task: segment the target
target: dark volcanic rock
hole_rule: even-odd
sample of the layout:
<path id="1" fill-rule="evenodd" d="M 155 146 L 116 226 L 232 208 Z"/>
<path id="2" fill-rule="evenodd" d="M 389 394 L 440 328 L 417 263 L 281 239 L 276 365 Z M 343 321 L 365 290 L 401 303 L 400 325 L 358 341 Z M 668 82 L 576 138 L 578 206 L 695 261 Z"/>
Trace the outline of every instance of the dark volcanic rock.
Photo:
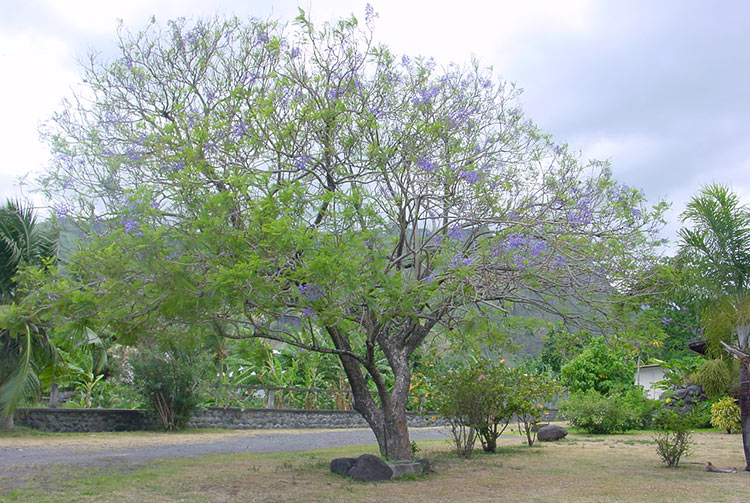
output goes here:
<path id="1" fill-rule="evenodd" d="M 538 440 L 543 441 L 556 441 L 561 439 L 568 435 L 568 431 L 564 428 L 557 425 L 545 425 L 538 429 L 537 436 Z"/>
<path id="2" fill-rule="evenodd" d="M 350 469 L 355 465 L 356 459 L 354 458 L 336 458 L 331 461 L 330 466 L 330 472 L 342 475 L 347 475 Z"/>
<path id="3" fill-rule="evenodd" d="M 393 475 L 393 471 L 387 463 L 376 456 L 369 454 L 362 454 L 355 462 L 351 469 L 348 471 L 348 475 L 353 478 L 364 481 L 377 481 L 390 480 Z"/>

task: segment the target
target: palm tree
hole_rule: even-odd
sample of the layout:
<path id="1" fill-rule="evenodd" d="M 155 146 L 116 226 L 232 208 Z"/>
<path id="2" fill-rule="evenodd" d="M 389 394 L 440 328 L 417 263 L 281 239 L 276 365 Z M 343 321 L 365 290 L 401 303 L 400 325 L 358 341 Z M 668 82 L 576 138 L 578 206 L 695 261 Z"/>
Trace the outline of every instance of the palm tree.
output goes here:
<path id="1" fill-rule="evenodd" d="M 38 224 L 32 207 L 23 205 L 16 201 L 8 200 L 5 206 L 0 208 L 0 313 L 3 323 L 0 327 L 0 429 L 13 428 L 13 411 L 24 399 L 39 392 L 39 380 L 37 374 L 39 367 L 54 355 L 54 347 L 50 342 L 43 327 L 30 321 L 11 316 L 16 303 L 20 300 L 15 276 L 20 269 L 27 266 L 46 267 L 56 258 L 57 240 Z"/>
<path id="2" fill-rule="evenodd" d="M 739 398 L 741 411 L 742 437 L 746 466 L 745 470 L 750 472 L 750 208 L 741 204 L 737 195 L 725 186 L 713 184 L 703 188 L 690 202 L 682 216 L 683 223 L 689 221 L 693 227 L 680 229 L 683 251 L 694 256 L 704 276 L 710 279 L 715 292 L 713 308 L 713 315 L 707 316 L 709 320 L 724 320 L 724 326 L 730 328 L 728 335 L 714 326 L 706 326 L 709 337 L 730 339 L 719 341 L 723 348 L 740 360 L 740 379 Z"/>

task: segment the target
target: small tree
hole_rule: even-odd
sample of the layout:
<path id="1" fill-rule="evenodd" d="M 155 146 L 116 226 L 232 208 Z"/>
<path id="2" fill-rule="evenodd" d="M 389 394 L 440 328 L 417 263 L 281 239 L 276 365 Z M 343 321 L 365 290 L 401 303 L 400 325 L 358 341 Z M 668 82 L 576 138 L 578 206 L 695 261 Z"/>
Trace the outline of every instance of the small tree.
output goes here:
<path id="1" fill-rule="evenodd" d="M 186 425 L 195 409 L 200 404 L 199 389 L 202 379 L 207 377 L 207 364 L 200 354 L 183 347 L 173 346 L 166 350 L 155 348 L 144 348 L 131 358 L 135 386 L 145 402 L 150 404 L 164 428 L 168 430 L 180 429 Z"/>
<path id="2" fill-rule="evenodd" d="M 653 437 L 657 447 L 657 453 L 665 464 L 669 467 L 677 467 L 681 458 L 690 454 L 693 445 L 692 434 L 688 420 L 685 416 L 672 411 L 663 410 L 660 413 L 657 423 L 662 431 Z"/>
<path id="3" fill-rule="evenodd" d="M 547 412 L 547 405 L 556 395 L 562 391 L 562 387 L 555 381 L 544 375 L 516 372 L 515 383 L 511 394 L 518 423 L 519 433 L 526 436 L 527 445 L 532 446 L 536 438 L 536 428 Z"/>

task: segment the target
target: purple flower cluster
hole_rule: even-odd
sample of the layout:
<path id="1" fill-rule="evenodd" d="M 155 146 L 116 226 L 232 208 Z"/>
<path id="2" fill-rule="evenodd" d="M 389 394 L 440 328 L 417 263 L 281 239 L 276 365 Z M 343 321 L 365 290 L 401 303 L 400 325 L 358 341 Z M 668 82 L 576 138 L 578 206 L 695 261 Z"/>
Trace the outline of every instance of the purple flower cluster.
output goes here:
<path id="1" fill-rule="evenodd" d="M 479 180 L 479 176 L 476 170 L 467 170 L 460 173 L 460 177 L 465 181 L 471 184 L 475 183 Z"/>
<path id="2" fill-rule="evenodd" d="M 313 282 L 314 283 L 306 283 L 298 285 L 298 289 L 301 296 L 308 300 L 313 301 L 319 300 L 325 296 L 324 290 L 317 284 Z"/>
<path id="3" fill-rule="evenodd" d="M 578 203 L 575 210 L 567 215 L 568 223 L 572 226 L 578 226 L 587 225 L 592 222 L 593 212 L 591 206 L 591 200 L 588 198 L 582 198 Z"/>
<path id="4" fill-rule="evenodd" d="M 128 217 L 123 220 L 124 229 L 127 234 L 133 234 L 139 231 L 140 227 L 139 223 L 133 219 Z"/>
<path id="5" fill-rule="evenodd" d="M 466 229 L 459 225 L 457 225 L 449 229 L 448 236 L 450 239 L 457 240 L 461 241 L 466 239 L 470 235 L 471 231 L 468 229 Z"/>
<path id="6" fill-rule="evenodd" d="M 436 164 L 425 157 L 422 157 L 417 160 L 417 167 L 422 170 L 428 172 L 432 172 L 436 170 L 438 166 Z"/>
<path id="7" fill-rule="evenodd" d="M 308 170 L 307 166 L 310 162 L 312 160 L 311 157 L 303 154 L 295 160 L 295 168 L 299 170 Z"/>
<path id="8" fill-rule="evenodd" d="M 423 104 L 430 103 L 434 97 L 438 94 L 439 90 L 437 87 L 433 87 L 428 90 L 418 90 L 418 95 L 411 99 L 413 105 L 419 105 Z"/>
<path id="9" fill-rule="evenodd" d="M 455 268 L 465 266 L 471 266 L 475 262 L 476 258 L 466 257 L 463 253 L 459 252 L 454 256 L 449 264 L 450 268 Z"/>
<path id="10" fill-rule="evenodd" d="M 55 205 L 54 208 L 55 214 L 58 220 L 62 222 L 64 222 L 67 218 L 69 211 L 69 209 L 65 206 L 61 206 Z"/>

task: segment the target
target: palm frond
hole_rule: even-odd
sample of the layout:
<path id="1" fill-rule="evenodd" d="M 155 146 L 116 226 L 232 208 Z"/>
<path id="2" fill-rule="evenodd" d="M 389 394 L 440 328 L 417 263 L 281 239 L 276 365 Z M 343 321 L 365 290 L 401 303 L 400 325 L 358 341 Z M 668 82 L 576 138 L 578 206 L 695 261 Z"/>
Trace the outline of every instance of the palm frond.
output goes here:
<path id="1" fill-rule="evenodd" d="M 24 400 L 32 397 L 38 394 L 40 389 L 40 383 L 35 371 L 33 364 L 32 345 L 32 336 L 30 327 L 27 326 L 24 334 L 20 337 L 19 354 L 15 367 L 0 388 L 0 417 L 7 418 Z"/>

